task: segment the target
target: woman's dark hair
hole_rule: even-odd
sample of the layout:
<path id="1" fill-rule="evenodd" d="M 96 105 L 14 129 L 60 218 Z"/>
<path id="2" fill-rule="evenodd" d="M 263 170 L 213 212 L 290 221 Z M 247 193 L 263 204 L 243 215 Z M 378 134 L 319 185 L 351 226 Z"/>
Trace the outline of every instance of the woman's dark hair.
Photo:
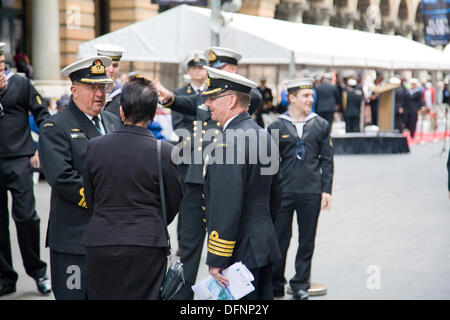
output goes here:
<path id="1" fill-rule="evenodd" d="M 120 100 L 121 105 L 125 116 L 125 120 L 129 121 L 133 126 L 138 122 L 153 120 L 156 112 L 158 101 L 158 92 L 156 88 L 149 79 L 142 77 L 135 77 L 126 84 L 122 89 Z"/>

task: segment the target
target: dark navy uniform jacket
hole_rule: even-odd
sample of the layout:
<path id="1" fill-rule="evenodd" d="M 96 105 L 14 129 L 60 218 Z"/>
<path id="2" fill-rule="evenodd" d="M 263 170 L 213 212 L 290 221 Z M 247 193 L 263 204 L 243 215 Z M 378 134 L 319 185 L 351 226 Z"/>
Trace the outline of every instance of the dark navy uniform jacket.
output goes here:
<path id="1" fill-rule="evenodd" d="M 183 141 L 191 144 L 192 153 L 192 157 L 195 157 L 195 152 L 200 153 L 215 139 L 221 135 L 221 124 L 211 119 L 211 114 L 209 109 L 204 104 L 205 98 L 198 94 L 188 96 L 176 95 L 173 102 L 165 105 L 175 111 L 194 116 L 196 120 L 192 122 L 192 138 L 188 141 Z M 202 159 L 202 164 L 190 164 L 183 182 L 187 183 L 203 184 L 202 169 L 204 164 Z M 250 93 L 251 97 L 251 100 L 249 109 L 256 109 L 261 108 L 262 102 L 262 96 L 256 88 L 252 88 Z M 201 140 L 202 149 L 200 149 L 194 145 L 194 139 Z M 210 136 L 205 137 L 204 134 L 211 128 L 213 136 L 209 137 Z"/>
<path id="2" fill-rule="evenodd" d="M 194 125 L 193 124 L 196 119 L 195 115 L 188 114 L 172 111 L 171 115 L 172 119 L 172 125 L 174 130 L 179 129 L 185 129 L 189 131 L 192 136 L 193 132 Z M 194 90 L 190 84 L 176 89 L 172 92 L 176 95 L 195 95 L 197 94 Z M 184 182 L 186 177 L 189 166 L 188 164 L 180 164 L 178 167 L 181 181 Z M 191 146 L 191 150 L 193 150 L 193 143 Z M 182 140 L 180 137 L 180 142 Z"/>
<path id="3" fill-rule="evenodd" d="M 344 112 L 344 116 L 348 117 L 352 117 L 359 116 L 360 114 L 362 100 L 364 99 L 363 93 L 361 89 L 359 88 L 355 88 L 354 90 L 350 90 L 346 89 L 343 92 L 343 97 L 345 94 L 346 98 L 347 99 L 343 99 L 343 103 L 342 101 Z"/>
<path id="4" fill-rule="evenodd" d="M 219 123 L 211 119 L 211 115 L 210 111 L 203 103 L 205 100 L 200 94 L 185 96 L 179 95 L 175 96 L 173 103 L 165 105 L 175 111 L 195 117 L 195 119 L 191 124 L 192 132 L 191 137 L 189 137 L 183 141 L 183 147 L 190 147 L 191 151 L 191 162 L 184 177 L 184 183 L 203 184 L 202 170 L 203 166 L 203 151 L 215 138 L 220 136 L 222 131 Z M 205 137 L 206 131 L 211 129 L 214 137 Z M 198 164 L 194 164 L 194 157 L 200 160 Z"/>
<path id="5" fill-rule="evenodd" d="M 277 153 L 277 147 L 266 130 L 261 129 L 252 119 L 246 111 L 234 118 L 225 129 L 223 135 L 223 141 L 217 141 L 218 147 L 222 147 L 224 156 L 229 148 L 234 148 L 234 164 L 206 163 L 205 168 L 205 188 L 208 241 L 207 266 L 225 268 L 236 262 L 241 261 L 250 269 L 260 268 L 282 257 L 281 255 L 273 222 L 279 211 L 281 200 L 281 188 L 278 171 L 273 175 L 261 175 L 261 168 L 265 167 L 259 159 L 253 165 L 249 162 L 250 154 L 248 142 L 244 147 L 236 137 L 227 137 L 227 131 L 241 129 L 245 131 L 253 131 L 262 130 L 267 140 L 267 144 L 261 143 L 261 148 Z M 245 155 L 245 163 L 237 162 L 237 155 Z M 258 135 L 256 145 L 259 145 L 260 138 Z M 275 161 L 279 161 L 278 154 Z"/>
<path id="6" fill-rule="evenodd" d="M 39 144 L 39 152 L 43 171 L 48 182 L 52 189 L 49 222 L 47 233 L 47 244 L 53 251 L 74 254 L 85 254 L 85 248 L 81 243 L 82 235 L 90 218 L 87 208 L 84 192 L 83 171 L 87 148 L 89 140 L 101 135 L 94 125 L 80 109 L 76 106 L 71 98 L 69 106 L 49 119 L 41 126 Z M 107 134 L 119 128 L 121 124 L 120 120 L 114 115 L 108 112 L 102 111 L 100 115 Z"/>
<path id="7" fill-rule="evenodd" d="M 115 115 L 120 118 L 120 99 L 122 87 L 121 83 L 120 85 L 116 85 L 111 93 L 107 96 L 104 109 L 105 110 Z"/>
<path id="8" fill-rule="evenodd" d="M 174 130 L 177 129 L 181 128 L 186 129 L 192 133 L 193 133 L 193 121 L 195 121 L 195 117 L 194 115 L 186 114 L 174 111 L 172 113 L 172 125 Z M 187 85 L 176 89 L 172 92 L 176 95 L 195 95 L 197 94 L 190 84 Z"/>
<path id="9" fill-rule="evenodd" d="M 336 86 L 330 83 L 324 82 L 316 86 L 317 96 L 316 107 L 315 112 L 334 112 L 336 107 L 339 101 L 339 92 Z"/>
<path id="10" fill-rule="evenodd" d="M 283 193 L 296 194 L 306 193 L 321 194 L 322 192 L 331 193 L 332 189 L 333 171 L 333 160 L 332 141 L 330 135 L 330 130 L 328 122 L 319 116 L 312 117 L 304 124 L 302 137 L 300 138 L 294 124 L 284 117 L 290 118 L 286 113 L 270 125 L 268 129 L 270 133 L 275 129 L 279 129 L 279 146 L 281 161 L 281 176 L 283 187 Z M 298 154 L 301 159 L 297 159 Z"/>
<path id="11" fill-rule="evenodd" d="M 0 158 L 29 157 L 35 153 L 35 145 L 31 136 L 28 116 L 28 112 L 32 113 L 38 126 L 50 116 L 47 107 L 42 104 L 42 98 L 28 79 L 16 74 L 12 74 L 8 80 L 8 86 L 0 92 L 0 101 L 3 107 L 4 116 L 0 118 Z"/>
<path id="12" fill-rule="evenodd" d="M 85 194 L 89 212 L 92 216 L 83 238 L 84 243 L 88 246 L 99 246 L 122 245 L 157 247 L 167 247 L 167 242 L 163 220 L 159 183 L 157 152 L 157 140 L 147 128 L 128 126 L 124 126 L 112 133 L 89 140 L 83 175 L 85 186 Z M 178 211 L 182 196 L 177 167 L 171 162 L 171 152 L 174 146 L 163 140 L 161 148 L 161 163 L 164 181 L 167 224 L 171 223 Z"/>

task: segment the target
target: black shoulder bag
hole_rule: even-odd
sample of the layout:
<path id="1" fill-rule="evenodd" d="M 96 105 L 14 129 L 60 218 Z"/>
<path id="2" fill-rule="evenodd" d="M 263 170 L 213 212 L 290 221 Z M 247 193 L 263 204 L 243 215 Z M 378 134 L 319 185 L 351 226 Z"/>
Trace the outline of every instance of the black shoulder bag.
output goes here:
<path id="1" fill-rule="evenodd" d="M 161 148 L 161 140 L 157 140 L 157 154 L 158 160 L 159 182 L 161 202 L 162 209 L 163 221 L 165 227 L 165 231 L 168 242 L 168 247 L 169 261 L 170 265 L 162 285 L 161 290 L 161 300 L 170 300 L 180 289 L 185 283 L 184 275 L 183 270 L 183 266 L 179 260 L 171 264 L 171 246 L 169 233 L 167 227 L 167 222 L 166 209 L 164 187 L 163 173 L 162 169 Z"/>

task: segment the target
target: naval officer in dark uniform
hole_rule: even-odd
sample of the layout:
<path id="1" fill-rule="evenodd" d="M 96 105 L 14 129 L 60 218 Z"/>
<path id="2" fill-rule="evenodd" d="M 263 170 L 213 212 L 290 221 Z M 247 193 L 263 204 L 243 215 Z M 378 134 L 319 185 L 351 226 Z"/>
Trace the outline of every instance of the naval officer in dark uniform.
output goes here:
<path id="1" fill-rule="evenodd" d="M 267 131 L 258 126 L 251 118 L 247 111 L 250 100 L 250 92 L 257 84 L 239 75 L 205 67 L 210 78 L 208 89 L 201 94 L 206 97 L 205 105 L 211 110 L 212 119 L 224 124 L 223 138 L 217 142 L 213 161 L 206 160 L 204 171 L 205 181 L 205 199 L 208 240 L 207 264 L 211 275 L 224 286 L 229 282 L 220 272 L 236 262 L 242 261 L 254 276 L 253 284 L 256 289 L 243 299 L 273 300 L 273 294 L 271 281 L 272 263 L 281 258 L 274 223 L 280 204 L 281 185 L 278 176 L 279 163 L 278 150 Z M 271 155 L 270 165 L 274 165 L 273 170 L 266 172 L 267 166 L 262 164 L 261 153 Z"/>
<path id="2" fill-rule="evenodd" d="M 109 90 L 106 95 L 106 98 L 104 110 L 105 110 L 114 114 L 120 119 L 120 96 L 123 85 L 119 79 L 120 67 L 120 61 L 125 51 L 125 49 L 119 46 L 110 44 L 97 44 L 95 47 L 99 56 L 106 56 L 112 58 L 112 63 L 106 68 L 106 72 L 108 77 L 113 80 L 113 84 L 111 84 Z"/>
<path id="3" fill-rule="evenodd" d="M 72 81 L 71 90 L 72 95 L 68 107 L 45 122 L 40 129 L 39 151 L 45 176 L 52 189 L 51 196 L 49 223 L 47 233 L 47 244 L 50 248 L 50 256 L 51 276 L 54 294 L 56 299 L 85 299 L 86 293 L 85 274 L 84 269 L 85 261 L 85 248 L 81 243 L 82 236 L 90 217 L 88 213 L 84 192 L 83 171 L 88 141 L 93 138 L 109 133 L 118 129 L 121 123 L 117 116 L 102 110 L 105 102 L 107 85 L 113 83 L 106 73 L 106 67 L 111 64 L 111 58 L 103 56 L 97 56 L 80 60 L 68 66 L 61 71 L 62 75 L 69 77 Z"/>
<path id="4" fill-rule="evenodd" d="M 292 221 L 294 209 L 297 213 L 297 219 L 299 227 L 299 243 L 295 263 L 296 273 L 289 283 L 293 291 L 294 299 L 304 300 L 308 298 L 308 290 L 310 286 L 310 273 L 317 223 L 321 209 L 331 209 L 331 194 L 333 174 L 333 159 L 332 144 L 330 136 L 330 127 L 327 121 L 311 111 L 313 100 L 313 79 L 309 78 L 290 80 L 286 84 L 290 106 L 287 113 L 280 115 L 279 119 L 272 123 L 268 129 L 271 133 L 276 129 L 280 139 L 279 144 L 283 192 L 280 212 L 275 221 L 275 226 L 282 255 L 282 259 L 275 263 L 272 280 L 275 297 L 280 297 L 284 295 L 284 286 L 286 282 L 284 275 L 286 257 L 292 232 Z"/>
<path id="5" fill-rule="evenodd" d="M 342 106 L 345 122 L 346 132 L 359 132 L 360 116 L 361 104 L 364 98 L 363 94 L 362 89 L 357 87 L 357 81 L 351 78 L 347 80 L 346 88 L 342 91 Z"/>
<path id="6" fill-rule="evenodd" d="M 181 113 L 195 115 L 196 119 L 193 123 L 193 134 L 184 137 L 181 146 L 192 150 L 189 166 L 184 181 L 186 187 L 181 209 L 182 222 L 180 236 L 181 247 L 180 252 L 180 257 L 183 264 L 186 284 L 177 294 L 174 298 L 181 299 L 193 299 L 193 293 L 191 286 L 195 283 L 205 236 L 205 212 L 202 171 L 203 165 L 203 151 L 221 135 L 221 124 L 211 118 L 210 110 L 204 104 L 204 98 L 200 95 L 182 96 L 173 94 L 160 86 L 160 98 L 163 105 Z M 211 67 L 236 73 L 238 62 L 243 56 L 239 53 L 230 49 L 217 47 L 213 47 L 206 50 L 205 54 Z M 261 93 L 255 88 L 251 88 L 251 105 L 255 109 L 261 108 L 262 100 Z M 208 131 L 211 135 L 205 136 Z"/>
<path id="7" fill-rule="evenodd" d="M 30 160 L 38 158 L 35 154 L 35 146 L 31 136 L 27 113 L 32 113 L 37 124 L 41 125 L 50 115 L 47 108 L 42 104 L 42 98 L 28 79 L 5 70 L 5 58 L 4 53 L 5 43 L 0 43 L 0 296 L 15 292 L 18 275 L 13 266 L 9 229 L 9 217 L 7 191 L 11 192 L 13 202 L 12 207 L 12 217 L 16 225 L 18 241 L 26 273 L 36 281 L 38 290 L 41 294 L 48 294 L 51 290 L 51 285 L 46 274 L 47 264 L 40 259 L 40 220 L 35 209 L 35 199 L 33 191 L 32 171 Z M 38 160 L 34 160 L 37 165 Z"/>
<path id="8" fill-rule="evenodd" d="M 191 51 L 185 58 L 183 63 L 188 75 L 190 78 L 190 82 L 186 85 L 176 89 L 173 91 L 174 95 L 199 95 L 205 88 L 206 72 L 203 68 L 207 63 L 202 51 Z M 182 129 L 188 130 L 191 136 L 194 133 L 193 128 L 194 128 L 193 123 L 196 119 L 195 115 L 193 115 L 172 111 L 171 115 L 173 130 Z M 184 183 L 189 165 L 187 164 L 182 164 L 178 165 L 181 181 L 183 184 L 183 190 L 187 189 Z M 177 233 L 179 244 L 181 240 L 181 232 L 182 216 L 180 213 L 178 217 Z M 191 151 L 193 148 L 193 144 L 191 144 Z"/>

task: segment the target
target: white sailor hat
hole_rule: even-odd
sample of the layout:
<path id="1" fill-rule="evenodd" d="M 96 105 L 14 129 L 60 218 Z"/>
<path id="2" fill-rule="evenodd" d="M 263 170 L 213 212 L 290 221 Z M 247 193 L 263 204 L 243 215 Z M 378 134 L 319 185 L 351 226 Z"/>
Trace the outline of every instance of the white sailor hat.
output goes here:
<path id="1" fill-rule="evenodd" d="M 298 79 L 290 80 L 285 83 L 287 90 L 289 93 L 294 92 L 301 89 L 312 89 L 314 80 L 313 78 L 302 78 Z"/>
<path id="2" fill-rule="evenodd" d="M 201 95 L 206 97 L 216 95 L 227 90 L 232 90 L 250 94 L 251 89 L 257 87 L 256 83 L 238 74 L 228 72 L 205 66 L 203 67 L 208 73 L 207 79 L 206 81 L 207 87 Z"/>
<path id="3" fill-rule="evenodd" d="M 207 62 L 203 52 L 201 51 L 195 50 L 197 51 L 192 51 L 187 54 L 183 62 L 183 65 L 188 69 L 189 67 L 198 66 L 203 66 L 207 65 Z"/>
<path id="4" fill-rule="evenodd" d="M 125 50 L 123 47 L 111 44 L 96 44 L 95 47 L 99 56 L 106 56 L 110 57 L 113 61 L 119 61 L 122 57 Z"/>
<path id="5" fill-rule="evenodd" d="M 357 81 L 354 79 L 350 78 L 349 80 L 348 78 L 347 84 L 352 87 L 356 86 L 357 85 Z"/>
<path id="6" fill-rule="evenodd" d="M 0 42 L 0 55 L 3 55 L 4 54 L 5 46 L 6 48 L 6 43 L 2 42 Z"/>
<path id="7" fill-rule="evenodd" d="M 389 80 L 389 83 L 392 84 L 401 84 L 401 79 L 399 77 L 395 76 L 393 78 L 392 76 Z"/>
<path id="8" fill-rule="evenodd" d="M 242 56 L 239 52 L 227 48 L 219 47 L 210 47 L 205 51 L 205 55 L 208 59 L 209 66 L 215 68 L 220 68 L 227 64 L 238 65 L 239 60 L 241 60 Z"/>
<path id="9" fill-rule="evenodd" d="M 112 61 L 110 57 L 102 56 L 94 56 L 77 61 L 65 67 L 61 72 L 62 75 L 70 78 L 72 82 L 76 82 L 74 81 L 90 84 L 109 84 L 114 81 L 108 77 L 106 73 L 106 67 L 110 65 Z"/>

